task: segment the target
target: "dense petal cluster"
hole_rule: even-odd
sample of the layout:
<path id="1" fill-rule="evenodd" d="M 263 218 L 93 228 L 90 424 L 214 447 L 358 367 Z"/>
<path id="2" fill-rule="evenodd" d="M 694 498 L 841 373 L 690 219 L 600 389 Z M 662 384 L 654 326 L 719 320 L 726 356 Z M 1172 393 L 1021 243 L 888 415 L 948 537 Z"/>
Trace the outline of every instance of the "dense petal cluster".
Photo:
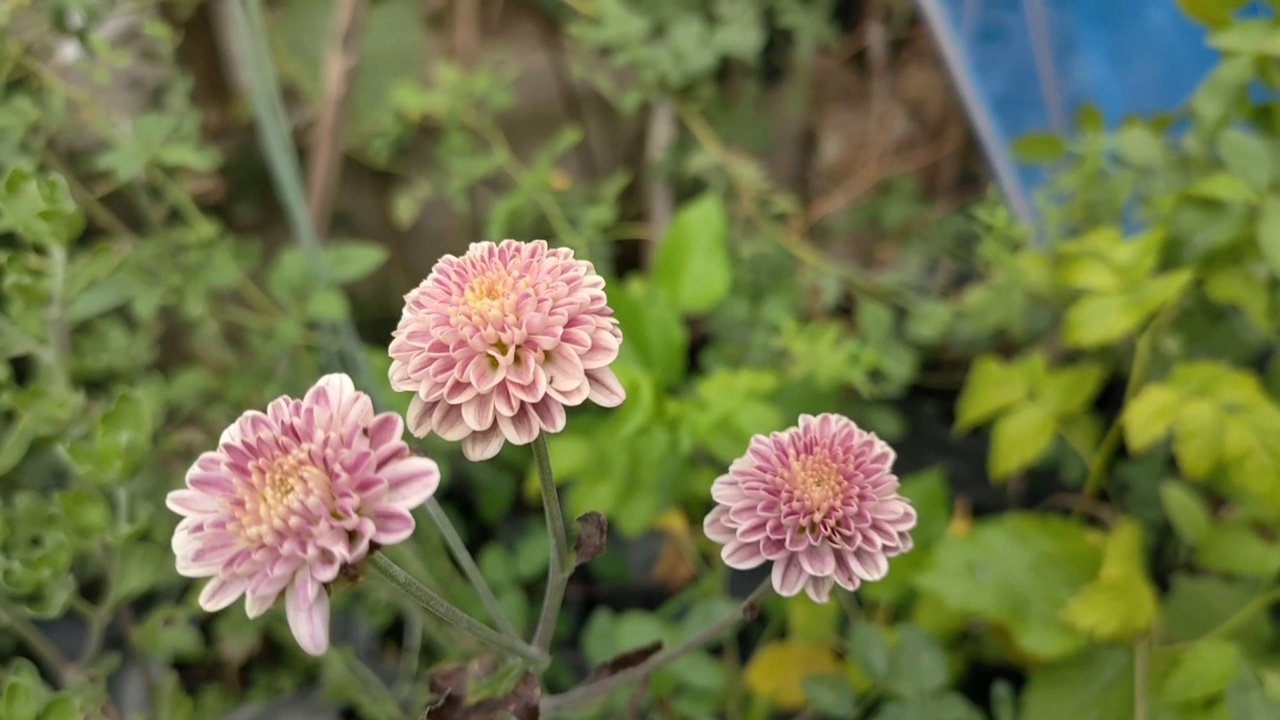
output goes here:
<path id="1" fill-rule="evenodd" d="M 772 583 L 779 595 L 794 596 L 803 589 L 813 600 L 826 603 L 834 583 L 853 591 L 863 582 L 881 580 L 888 572 L 888 559 L 912 549 L 910 533 L 918 518 L 910 502 L 899 494 L 899 480 L 891 471 L 896 454 L 885 442 L 841 415 L 825 414 L 817 416 L 801 415 L 797 428 L 753 438 L 746 454 L 731 465 L 728 472 L 713 483 L 712 495 L 717 504 L 703 522 L 707 537 L 723 545 L 722 558 L 731 568 L 750 569 L 772 560 Z"/>
<path id="2" fill-rule="evenodd" d="M 403 439 L 404 421 L 395 413 L 375 414 L 369 396 L 356 390 L 349 376 L 337 374 L 323 377 L 300 400 L 284 396 L 270 403 L 266 412 L 248 411 L 222 433 L 217 450 L 202 454 L 186 474 L 186 488 L 169 493 L 166 505 L 182 517 L 172 540 L 179 574 L 194 578 L 210 577 L 198 600 L 207 612 L 225 608 L 244 594 L 248 617 L 261 616 L 284 592 L 288 624 L 303 650 L 316 656 L 328 649 L 330 600 L 326 589 L 343 567 L 360 562 L 376 546 L 400 543 L 413 532 L 415 523 L 410 511 L 432 497 L 439 483 L 439 469 L 433 460 L 412 455 Z"/>
<path id="3" fill-rule="evenodd" d="M 389 348 L 391 358 L 390 379 L 394 390 L 415 392 L 407 417 L 410 432 L 421 438 L 432 432 L 448 440 L 461 441 L 466 457 L 474 461 L 494 457 L 506 441 L 519 445 L 531 443 L 541 432 L 561 432 L 566 422 L 565 408 L 590 400 L 604 407 L 617 406 L 626 394 L 609 366 L 618 355 L 622 336 L 604 292 L 604 281 L 589 262 L 575 259 L 571 250 L 550 247 L 542 240 L 527 243 L 507 240 L 473 244 L 464 256 L 443 256 L 420 286 L 407 294 L 403 315 Z"/>

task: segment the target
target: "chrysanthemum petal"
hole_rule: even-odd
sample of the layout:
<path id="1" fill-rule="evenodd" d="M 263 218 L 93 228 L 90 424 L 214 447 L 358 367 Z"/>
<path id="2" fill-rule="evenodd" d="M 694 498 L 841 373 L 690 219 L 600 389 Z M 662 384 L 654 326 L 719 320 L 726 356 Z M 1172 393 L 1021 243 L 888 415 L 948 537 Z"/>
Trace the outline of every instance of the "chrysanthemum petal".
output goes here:
<path id="1" fill-rule="evenodd" d="M 783 597 L 793 597 L 799 593 L 808 577 L 794 554 L 789 554 L 782 559 L 773 563 L 771 574 L 772 583 L 776 592 Z"/>
<path id="2" fill-rule="evenodd" d="M 473 433 L 462 440 L 462 447 L 464 455 L 469 461 L 476 462 L 487 460 L 497 455 L 505 443 L 505 438 L 503 433 L 496 424 L 487 431 Z"/>
<path id="3" fill-rule="evenodd" d="M 302 649 L 309 654 L 315 656 L 322 656 L 328 648 L 330 605 L 329 597 L 320 584 L 315 582 L 307 571 L 299 570 L 286 592 L 286 616 L 292 633 Z"/>
<path id="4" fill-rule="evenodd" d="M 243 593 L 248 585 L 248 579 L 238 576 L 219 575 L 213 577 L 203 589 L 198 599 L 199 604 L 204 611 L 213 612 L 223 609 L 236 601 Z"/>

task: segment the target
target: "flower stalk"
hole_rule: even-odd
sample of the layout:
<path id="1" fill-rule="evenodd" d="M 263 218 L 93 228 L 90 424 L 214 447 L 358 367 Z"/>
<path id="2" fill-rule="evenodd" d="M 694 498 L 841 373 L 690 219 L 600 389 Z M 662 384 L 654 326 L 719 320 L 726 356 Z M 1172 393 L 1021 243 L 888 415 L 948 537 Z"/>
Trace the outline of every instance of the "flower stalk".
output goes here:
<path id="1" fill-rule="evenodd" d="M 482 624 L 453 605 L 410 575 L 383 553 L 379 552 L 369 556 L 369 565 L 385 579 L 427 611 L 449 624 L 492 646 L 499 648 L 539 668 L 548 660 L 544 654 L 524 643 L 510 638 Z"/>
<path id="2" fill-rule="evenodd" d="M 539 619 L 532 644 L 542 652 L 549 650 L 568 581 L 573 572 L 562 508 L 555 482 L 545 435 L 540 433 L 532 445 L 543 501 L 545 518 L 552 551 L 549 564 L 545 594 Z"/>
<path id="3" fill-rule="evenodd" d="M 640 679 L 702 648 L 742 622 L 754 616 L 760 602 L 769 595 L 772 588 L 771 578 L 766 577 L 761 583 L 743 602 L 736 611 L 732 612 L 678 646 L 656 654 L 643 663 L 584 685 L 562 694 L 547 697 L 541 705 L 542 715 L 549 716 L 565 714 L 582 708 L 605 697 L 614 690 Z"/>

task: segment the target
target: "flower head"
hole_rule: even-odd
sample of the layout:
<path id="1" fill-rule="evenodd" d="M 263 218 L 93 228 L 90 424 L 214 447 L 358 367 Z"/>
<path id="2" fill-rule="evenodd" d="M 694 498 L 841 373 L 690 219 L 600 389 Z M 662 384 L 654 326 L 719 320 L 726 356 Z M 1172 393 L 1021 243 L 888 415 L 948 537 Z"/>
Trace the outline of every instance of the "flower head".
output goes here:
<path id="1" fill-rule="evenodd" d="M 179 574 L 191 578 L 210 577 L 198 600 L 207 612 L 225 608 L 244 594 L 246 614 L 252 618 L 263 614 L 284 592 L 288 624 L 303 650 L 313 655 L 323 654 L 329 644 L 329 605 L 327 587 L 344 567 L 361 562 L 373 545 L 383 546 L 403 542 L 416 527 L 410 510 L 424 503 L 437 489 L 440 474 L 434 460 L 413 456 L 403 440 L 403 420 L 393 412 L 375 415 L 369 396 L 357 391 L 346 374 L 323 376 L 300 400 L 284 396 L 272 402 L 265 413 L 248 411 L 222 433 L 217 450 L 203 453 L 186 474 L 186 488 L 169 493 L 166 506 L 182 516 L 172 540 Z"/>
<path id="2" fill-rule="evenodd" d="M 899 483 L 891 468 L 896 454 L 885 442 L 840 415 L 800 416 L 798 427 L 752 438 L 747 454 L 735 461 L 712 485 L 712 498 L 718 503 L 704 520 L 704 531 L 710 539 L 723 545 L 721 556 L 731 568 L 750 569 L 772 560 L 772 585 L 781 596 L 794 596 L 803 589 L 815 602 L 827 602 L 833 583 L 854 591 L 862 582 L 882 580 L 888 570 L 888 559 L 912 549 L 911 529 L 918 519 L 912 505 L 898 493 Z"/>
<path id="3" fill-rule="evenodd" d="M 406 307 L 389 349 L 392 362 L 389 374 L 393 389 L 415 392 L 407 417 L 410 431 L 419 438 L 433 432 L 447 440 L 461 440 L 465 456 L 474 461 L 494 457 L 506 441 L 519 445 L 531 443 L 541 432 L 559 433 L 566 423 L 565 406 L 577 406 L 589 399 L 602 407 L 617 406 L 626 394 L 609 366 L 618 354 L 622 336 L 604 293 L 604 281 L 589 262 L 574 259 L 572 250 L 550 247 L 542 240 L 530 242 L 474 243 L 463 257 L 448 255 L 441 258 L 421 285 L 406 295 Z"/>

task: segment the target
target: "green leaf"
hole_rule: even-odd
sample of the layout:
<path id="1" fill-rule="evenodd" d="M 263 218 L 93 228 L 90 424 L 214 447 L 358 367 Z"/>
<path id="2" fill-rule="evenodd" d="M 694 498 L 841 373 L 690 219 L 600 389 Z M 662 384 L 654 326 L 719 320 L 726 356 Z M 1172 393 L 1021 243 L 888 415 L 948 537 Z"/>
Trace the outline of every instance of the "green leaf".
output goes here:
<path id="1" fill-rule="evenodd" d="M 951 675 L 947 657 L 943 649 L 933 637 L 919 628 L 904 624 L 896 627 L 897 643 L 893 650 L 891 667 L 886 688 L 893 696 L 906 699 L 925 698 L 947 687 Z"/>
<path id="2" fill-rule="evenodd" d="M 665 237 L 655 253 L 652 275 L 652 282 L 679 312 L 686 314 L 706 314 L 728 297 L 732 283 L 732 266 L 728 248 L 728 217 L 721 196 L 708 192 L 681 207 L 675 215 Z"/>
<path id="3" fill-rule="evenodd" d="M 848 680 L 840 675 L 826 674 L 805 677 L 801 682 L 804 694 L 811 708 L 822 714 L 838 718 L 851 717 L 857 710 L 857 697 Z"/>
<path id="4" fill-rule="evenodd" d="M 1131 452 L 1138 453 L 1143 452 L 1167 435 L 1178 415 L 1183 398 L 1175 389 L 1163 384 L 1151 384 L 1144 387 L 1132 399 L 1127 402 L 1121 417 L 1126 442 Z"/>
<path id="5" fill-rule="evenodd" d="M 1086 362 L 1074 365 L 1051 369 L 1035 392 L 1036 404 L 1044 409 L 1057 419 L 1063 419 L 1083 411 L 1091 405 L 1105 382 L 1107 375 L 1106 369 L 1099 364 Z"/>
<path id="6" fill-rule="evenodd" d="M 1126 720 L 1133 717 L 1134 694 L 1132 653 L 1128 647 L 1095 646 L 1064 662 L 1033 669 L 1022 692 L 1019 717 L 1037 720 Z"/>
<path id="7" fill-rule="evenodd" d="M 1280 196 L 1273 194 L 1269 194 L 1262 201 L 1259 207 L 1256 229 L 1256 240 L 1260 251 L 1270 268 L 1273 274 L 1280 276 Z"/>
<path id="8" fill-rule="evenodd" d="M 1272 184 L 1274 169 L 1272 147 L 1255 133 L 1247 132 L 1237 127 L 1227 127 L 1219 136 L 1217 146 L 1218 151 L 1228 171 L 1235 176 L 1240 178 L 1255 191 L 1264 191 Z"/>
<path id="9" fill-rule="evenodd" d="M 1209 531 L 1211 522 L 1211 515 L 1206 503 L 1196 492 L 1186 485 L 1177 481 L 1169 480 L 1161 483 L 1159 491 L 1162 505 L 1169 522 L 1182 540 L 1192 546 L 1198 545 L 1205 537 Z"/>
<path id="10" fill-rule="evenodd" d="M 1016 370 L 1013 364 L 1004 362 L 994 355 L 985 355 L 976 359 L 971 365 L 956 405 L 956 431 L 966 432 L 990 420 L 1004 410 L 1027 397 L 1029 386 L 1024 375 Z"/>
<path id="11" fill-rule="evenodd" d="M 609 300 L 624 336 L 616 365 L 632 367 L 652 375 L 657 381 L 660 388 L 665 389 L 677 386 L 684 380 L 688 361 L 688 331 L 679 315 L 663 293 L 638 275 L 633 275 L 624 283 L 616 284 L 610 289 Z"/>
<path id="12" fill-rule="evenodd" d="M 1038 405 L 1025 404 L 998 418 L 993 427 L 988 464 L 988 473 L 993 481 L 1003 480 L 1030 468 L 1050 449 L 1056 429 L 1055 419 Z"/>
<path id="13" fill-rule="evenodd" d="M 1268 578 L 1273 577 L 1280 571 L 1280 545 L 1265 539 L 1248 523 L 1241 521 L 1233 521 L 1213 526 L 1197 548 L 1197 558 L 1200 565 L 1207 569 L 1234 575 Z"/>
<path id="14" fill-rule="evenodd" d="M 1082 648 L 1086 639 L 1059 620 L 1060 609 L 1087 583 L 1095 578 L 1101 563 L 1101 549 L 1084 526 L 1064 518 L 1013 511 L 993 519 L 976 522 L 970 534 L 952 537 L 936 546 L 926 568 L 916 577 L 915 584 L 949 609 L 971 619 L 987 622 L 1007 631 L 1019 651 L 1042 660 L 1060 659 Z"/>
<path id="15" fill-rule="evenodd" d="M 1173 704 L 1196 703 L 1205 701 L 1223 692 L 1239 671 L 1241 656 L 1239 646 L 1229 641 L 1215 638 L 1205 638 L 1178 652 L 1169 670 L 1159 682 L 1159 694 L 1164 701 Z"/>
<path id="16" fill-rule="evenodd" d="M 324 248 L 325 263 L 329 274 L 328 281 L 339 284 L 346 284 L 367 278 L 385 264 L 389 256 L 389 251 L 383 244 L 370 241 L 346 240 L 329 242 Z"/>
<path id="17" fill-rule="evenodd" d="M 23 167 L 11 167 L 0 184 L 0 231 L 11 231 L 31 243 L 44 246 L 69 244 L 81 235 L 85 227 L 84 216 L 73 200 L 65 180 L 59 175 L 39 177 L 33 175 Z"/>
<path id="18" fill-rule="evenodd" d="M 1271 21 L 1254 19 L 1233 22 L 1210 36 L 1209 45 L 1215 49 L 1225 53 L 1236 53 L 1244 55 L 1261 55 L 1280 56 L 1280 31 Z"/>
<path id="19" fill-rule="evenodd" d="M 82 717 L 80 700 L 75 697 L 68 695 L 59 695 L 46 704 L 39 716 L 39 720 L 77 720 Z"/>
<path id="20" fill-rule="evenodd" d="M 1218 28 L 1230 25 L 1233 11 L 1247 4 L 1249 0 L 1177 0 L 1178 6 L 1192 19 L 1210 28 Z"/>
<path id="21" fill-rule="evenodd" d="M 1268 332 L 1271 312 L 1271 295 L 1269 291 L 1267 278 L 1244 267 L 1237 265 L 1230 265 L 1210 272 L 1204 279 L 1203 287 L 1207 298 L 1216 304 L 1238 308 L 1259 331 Z"/>
<path id="22" fill-rule="evenodd" d="M 899 490 L 900 494 L 910 500 L 917 513 L 919 520 L 912 532 L 912 537 L 917 548 L 927 546 L 942 538 L 951 519 L 952 505 L 951 491 L 942 466 L 937 466 L 902 478 Z"/>
<path id="23" fill-rule="evenodd" d="M 1179 469 L 1189 479 L 1198 480 L 1206 478 L 1220 465 L 1222 454 L 1225 416 L 1220 407 L 1208 400 L 1193 399 L 1187 401 L 1179 411 L 1173 426 L 1174 451 Z"/>
<path id="24" fill-rule="evenodd" d="M 306 314 L 309 319 L 319 322 L 341 322 L 349 316 L 350 310 L 349 304 L 346 294 L 340 289 L 333 287 L 327 287 L 321 289 L 310 296 L 306 304 Z"/>
<path id="25" fill-rule="evenodd" d="M 1254 77 L 1254 58 L 1245 56 L 1224 58 L 1198 86 L 1189 104 L 1192 115 L 1201 130 L 1207 132 L 1215 132 L 1234 110 L 1238 102 L 1243 99 L 1250 80 Z"/>
<path id="26" fill-rule="evenodd" d="M 1227 688 L 1227 704 L 1231 719 L 1280 718 L 1280 702 L 1268 697 L 1252 668 L 1243 663 L 1238 663 L 1239 671 L 1235 679 Z"/>
<path id="27" fill-rule="evenodd" d="M 1256 598 L 1256 579 L 1233 579 L 1176 572 L 1171 576 L 1169 591 L 1164 595 L 1161 613 L 1163 632 L 1168 643 L 1179 643 L 1197 640 L 1240 612 Z M 1223 639 L 1234 639 L 1247 649 L 1258 650 L 1269 648 L 1274 631 L 1268 618 L 1257 613 Z"/>
<path id="28" fill-rule="evenodd" d="M 1165 142 L 1161 136 L 1147 125 L 1135 123 L 1126 123 L 1116 134 L 1115 140 L 1117 153 L 1123 161 L 1137 168 L 1150 169 L 1158 167 L 1163 164 L 1168 155 Z"/>
<path id="29" fill-rule="evenodd" d="M 1168 272 L 1144 281 L 1134 289 L 1126 292 L 1088 295 L 1076 300 L 1067 310 L 1063 320 L 1062 337 L 1064 344 L 1072 348 L 1095 349 L 1132 337 L 1155 312 L 1178 297 L 1192 280 L 1193 272 L 1185 269 Z"/>
<path id="30" fill-rule="evenodd" d="M 854 661 L 871 682 L 878 685 L 888 679 L 891 668 L 892 654 L 886 635 L 880 627 L 867 620 L 853 622 L 850 629 L 849 644 L 850 652 Z"/>
<path id="31" fill-rule="evenodd" d="M 954 691 L 949 691 L 936 695 L 905 700 L 892 700 L 884 704 L 881 710 L 874 716 L 872 720 L 920 720 L 924 718 L 931 720 L 986 720 L 986 716 L 964 696 Z"/>
<path id="32" fill-rule="evenodd" d="M 1221 172 L 1203 178 L 1195 182 L 1186 191 L 1188 195 L 1201 199 L 1225 203 L 1251 203 L 1257 199 L 1257 193 L 1243 180 L 1227 172 Z"/>
<path id="33" fill-rule="evenodd" d="M 1060 159 L 1067 153 L 1067 147 L 1064 141 L 1057 136 L 1046 134 L 1029 134 L 1015 140 L 1012 146 L 1012 151 L 1020 161 L 1031 164 L 1048 164 Z"/>
<path id="34" fill-rule="evenodd" d="M 1102 565 L 1098 578 L 1083 588 L 1063 610 L 1062 617 L 1069 625 L 1101 642 L 1113 642 L 1130 640 L 1145 633 L 1155 622 L 1157 611 L 1156 589 L 1147 576 L 1143 554 L 1143 538 L 1141 525 L 1133 518 L 1123 518 L 1112 527 L 1104 548 Z"/>

